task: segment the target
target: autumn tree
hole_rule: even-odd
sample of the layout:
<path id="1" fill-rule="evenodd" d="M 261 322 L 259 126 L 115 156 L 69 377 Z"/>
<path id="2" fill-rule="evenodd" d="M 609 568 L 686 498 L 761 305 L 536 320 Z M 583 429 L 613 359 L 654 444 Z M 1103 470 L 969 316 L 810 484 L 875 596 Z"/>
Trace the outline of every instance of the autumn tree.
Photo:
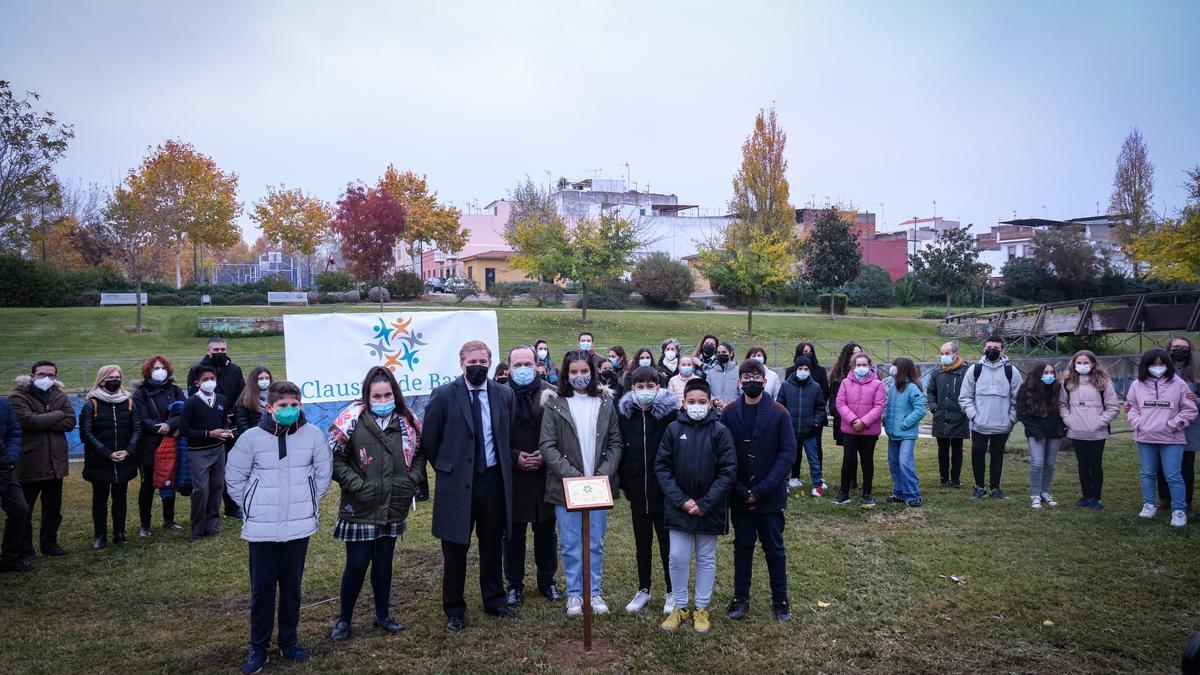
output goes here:
<path id="1" fill-rule="evenodd" d="M 815 287 L 828 290 L 830 294 L 830 314 L 833 319 L 836 304 L 833 295 L 836 289 L 857 277 L 861 265 L 862 251 L 851 230 L 851 220 L 834 206 L 821 211 L 800 246 L 800 250 L 805 276 Z"/>
<path id="2" fill-rule="evenodd" d="M 633 264 L 633 254 L 643 243 L 644 232 L 642 226 L 614 215 L 602 214 L 597 220 L 581 219 L 569 230 L 565 256 L 565 260 L 560 277 L 575 281 L 580 288 L 581 321 L 586 324 L 589 295 L 605 283 L 619 279 L 630 270 Z"/>
<path id="3" fill-rule="evenodd" d="M 304 254 L 306 262 L 306 277 L 311 285 L 311 259 L 320 245 L 328 239 L 333 215 L 332 209 L 326 202 L 306 193 L 300 188 L 289 189 L 282 185 L 267 187 L 267 193 L 254 204 L 250 218 L 260 226 L 264 239 L 280 246 L 289 254 Z"/>
<path id="4" fill-rule="evenodd" d="M 1136 242 L 1154 229 L 1154 216 L 1151 206 L 1153 196 L 1154 168 L 1149 159 L 1148 148 L 1139 129 L 1134 127 L 1122 144 L 1113 181 L 1109 209 L 1110 215 L 1119 221 L 1115 233 L 1119 242 L 1130 257 L 1135 277 L 1140 275 L 1140 261 L 1136 256 Z"/>
<path id="5" fill-rule="evenodd" d="M 470 234 L 460 226 L 460 210 L 455 206 L 438 202 L 436 191 L 430 192 L 425 175 L 419 176 L 411 171 L 399 172 L 390 164 L 376 186 L 391 196 L 405 211 L 405 228 L 402 239 L 410 259 L 417 260 L 426 245 L 432 245 L 436 250 L 449 254 L 455 254 L 464 249 Z"/>
<path id="6" fill-rule="evenodd" d="M 381 286 L 384 275 L 395 262 L 394 251 L 405 230 L 405 216 L 403 208 L 387 193 L 381 190 L 368 188 L 360 184 L 349 184 L 337 204 L 337 211 L 331 227 L 341 240 L 341 252 L 351 271 L 361 279 L 373 279 L 376 286 Z M 379 296 L 381 313 L 383 310 L 382 292 Z"/>
<path id="7" fill-rule="evenodd" d="M 712 237 L 700 247 L 700 270 L 722 296 L 747 307 L 747 334 L 753 336 L 753 311 L 766 292 L 786 282 L 794 265 L 797 242 L 795 236 L 795 211 L 789 202 L 789 186 L 786 175 L 788 166 L 784 154 L 786 134 L 779 125 L 774 108 L 769 111 L 760 110 L 756 117 L 753 130 L 742 145 L 742 162 L 732 181 L 733 195 L 728 206 L 736 219 L 725 231 Z"/>
<path id="8" fill-rule="evenodd" d="M 1048 228 L 1035 232 L 1032 242 L 1034 259 L 1037 264 L 1053 273 L 1062 289 L 1073 299 L 1088 295 L 1097 290 L 1100 279 L 1108 269 L 1107 260 L 1086 240 L 1083 226 L 1064 226 L 1053 228 Z"/>
<path id="9" fill-rule="evenodd" d="M 1187 170 L 1188 181 L 1184 186 L 1188 195 L 1188 203 L 1178 217 L 1164 219 L 1163 223 L 1151 233 L 1135 241 L 1130 249 L 1136 258 L 1149 264 L 1149 275 L 1157 279 L 1190 283 L 1200 282 L 1200 165 Z"/>
<path id="10" fill-rule="evenodd" d="M 960 288 L 980 285 L 991 268 L 985 263 L 980 262 L 975 238 L 969 234 L 968 228 L 953 228 L 939 231 L 931 245 L 908 256 L 914 279 L 917 283 L 926 285 L 944 295 L 946 303 L 946 316 L 950 316 L 952 297 Z"/>
<path id="11" fill-rule="evenodd" d="M 197 152 L 191 144 L 171 139 L 152 149 L 138 168 L 131 170 L 126 180 L 130 198 L 140 220 L 144 220 L 152 230 L 167 238 L 174 255 L 176 288 L 183 286 L 181 262 L 185 245 L 199 244 L 202 259 L 204 246 L 227 247 L 233 245 L 241 236 L 235 221 L 243 206 L 237 200 L 238 177 L 235 173 L 222 171 L 211 158 Z"/>
<path id="12" fill-rule="evenodd" d="M 35 92 L 28 92 L 22 97 L 14 96 L 9 82 L 0 80 L 0 244 L 9 249 L 16 248 L 23 242 L 23 235 L 35 224 L 47 205 L 55 206 L 59 191 L 59 183 L 53 172 L 53 165 L 66 151 L 69 143 L 75 136 L 71 125 L 60 123 L 51 111 L 36 111 L 33 103 L 41 98 Z"/>
<path id="13" fill-rule="evenodd" d="M 124 187 L 118 186 L 103 209 L 103 217 L 114 243 L 115 259 L 128 279 L 134 282 L 136 295 L 136 318 L 135 329 L 138 335 L 142 333 L 142 302 L 141 298 L 143 282 L 158 267 L 158 260 L 164 250 L 167 238 L 156 228 L 160 226 L 159 221 L 148 219 L 132 192 Z"/>
<path id="14" fill-rule="evenodd" d="M 525 180 L 517 184 L 509 193 L 509 200 L 511 204 L 510 215 L 504 227 L 506 239 L 512 237 L 516 228 L 520 226 L 528 226 L 533 223 L 548 224 L 561 219 L 558 213 L 553 200 L 548 192 L 535 183 L 530 177 L 526 176 Z"/>

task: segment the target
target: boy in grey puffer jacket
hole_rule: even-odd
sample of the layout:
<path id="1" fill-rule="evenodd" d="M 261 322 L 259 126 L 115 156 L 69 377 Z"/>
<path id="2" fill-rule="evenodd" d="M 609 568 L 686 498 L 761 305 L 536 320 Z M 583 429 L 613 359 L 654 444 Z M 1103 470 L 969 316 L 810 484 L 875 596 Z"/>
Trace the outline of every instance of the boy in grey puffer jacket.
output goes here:
<path id="1" fill-rule="evenodd" d="M 975 482 L 972 500 L 977 501 L 987 494 L 984 485 L 985 461 L 991 453 L 990 481 L 991 495 L 998 499 L 1009 499 L 1000 488 L 1004 450 L 1010 433 L 1017 419 L 1016 398 L 1022 382 L 1022 375 L 1008 360 L 1004 353 L 1003 337 L 991 336 L 984 342 L 984 358 L 972 366 L 963 381 L 959 397 L 960 407 L 970 421 L 972 446 L 972 466 Z"/>

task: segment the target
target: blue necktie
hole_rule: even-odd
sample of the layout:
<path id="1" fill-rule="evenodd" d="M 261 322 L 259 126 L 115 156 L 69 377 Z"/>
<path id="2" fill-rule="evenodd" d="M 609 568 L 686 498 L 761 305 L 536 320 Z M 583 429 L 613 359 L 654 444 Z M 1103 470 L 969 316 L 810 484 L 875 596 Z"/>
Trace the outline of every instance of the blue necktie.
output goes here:
<path id="1" fill-rule="evenodd" d="M 484 433 L 482 415 L 482 407 L 480 399 L 480 390 L 476 389 L 471 389 L 471 400 L 472 420 L 474 428 L 475 453 L 476 457 L 476 473 L 484 473 L 488 467 L 484 439 Z"/>

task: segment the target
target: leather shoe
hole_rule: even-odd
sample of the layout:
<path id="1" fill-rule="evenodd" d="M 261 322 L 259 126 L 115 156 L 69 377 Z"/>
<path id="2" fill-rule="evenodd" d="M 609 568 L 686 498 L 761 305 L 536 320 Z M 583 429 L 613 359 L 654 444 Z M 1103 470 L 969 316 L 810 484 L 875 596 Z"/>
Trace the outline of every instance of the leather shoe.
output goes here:
<path id="1" fill-rule="evenodd" d="M 465 620 L 461 617 L 449 617 L 447 623 L 447 628 L 450 632 L 455 633 L 463 631 L 465 627 Z"/>
<path id="2" fill-rule="evenodd" d="M 98 550 L 103 548 L 106 546 L 107 542 L 105 537 L 96 537 L 93 542 L 93 549 Z"/>
<path id="3" fill-rule="evenodd" d="M 748 601 L 744 599 L 736 598 L 729 604 L 727 611 L 727 616 L 733 620 L 742 620 L 746 618 L 748 611 Z"/>
<path id="4" fill-rule="evenodd" d="M 51 556 L 55 557 L 69 555 L 68 551 L 57 544 L 54 544 L 42 550 L 42 554 L 46 556 Z"/>
<path id="5" fill-rule="evenodd" d="M 508 591 L 506 602 L 507 606 L 512 607 L 520 606 L 523 602 L 523 593 L 521 589 L 513 588 Z"/>
<path id="6" fill-rule="evenodd" d="M 27 572 L 34 569 L 34 564 L 33 559 L 8 560 L 0 564 L 0 572 Z"/>
<path id="7" fill-rule="evenodd" d="M 380 628 L 393 635 L 400 633 L 405 629 L 404 625 L 395 621 L 392 617 L 388 616 L 387 618 L 381 619 L 377 617 L 373 619 L 373 626 Z"/>
<path id="8" fill-rule="evenodd" d="M 350 623 L 339 618 L 331 632 L 331 638 L 336 641 L 344 641 L 349 638 L 351 631 Z"/>
<path id="9" fill-rule="evenodd" d="M 166 530 L 175 531 L 182 530 L 183 526 L 173 521 L 171 521 L 164 524 L 163 527 Z"/>
<path id="10" fill-rule="evenodd" d="M 113 534 L 113 544 L 123 544 L 127 543 L 127 539 L 124 532 L 118 532 Z"/>
<path id="11" fill-rule="evenodd" d="M 485 610 L 487 614 L 498 618 L 511 619 L 517 619 L 518 615 L 506 606 L 502 606 L 495 609 L 489 609 Z"/>
<path id="12" fill-rule="evenodd" d="M 556 602 L 561 601 L 563 597 L 556 584 L 540 589 L 541 594 L 548 600 Z"/>

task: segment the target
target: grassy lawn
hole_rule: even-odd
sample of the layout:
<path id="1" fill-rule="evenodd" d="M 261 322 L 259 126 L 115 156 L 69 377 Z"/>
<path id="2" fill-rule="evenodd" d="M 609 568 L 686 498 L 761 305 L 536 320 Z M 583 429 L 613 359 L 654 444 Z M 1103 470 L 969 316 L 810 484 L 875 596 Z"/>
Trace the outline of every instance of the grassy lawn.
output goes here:
<path id="1" fill-rule="evenodd" d="M 561 671 L 584 667 L 618 671 L 689 672 L 1175 672 L 1184 644 L 1200 626 L 1200 565 L 1194 533 L 1138 519 L 1137 461 L 1127 436 L 1118 436 L 1107 454 L 1106 510 L 1098 513 L 1071 507 L 1077 493 L 1074 456 L 1060 455 L 1056 493 L 1063 505 L 1034 513 L 1026 500 L 1027 466 L 1021 457 L 1009 456 L 1004 478 L 1012 501 L 972 504 L 964 492 L 936 488 L 936 456 L 931 441 L 920 441 L 917 460 L 928 503 L 919 511 L 882 505 L 871 513 L 806 497 L 791 500 L 786 534 L 793 622 L 782 626 L 771 621 L 765 567 L 757 556 L 751 619 L 738 625 L 722 616 L 732 581 L 732 537 L 720 539 L 713 631 L 704 636 L 685 630 L 670 635 L 659 629 L 662 588 L 656 552 L 654 603 L 638 616 L 621 611 L 637 585 L 627 504 L 622 500 L 611 516 L 605 568 L 606 596 L 614 613 L 595 620 L 596 654 L 589 662 L 579 658 L 581 624 L 539 597 L 529 597 L 518 622 L 502 622 L 483 616 L 472 572 L 468 574 L 468 631 L 448 635 L 440 608 L 440 552 L 429 533 L 431 508 L 419 508 L 396 555 L 392 611 L 409 629 L 395 638 L 369 628 L 369 589 L 360 598 L 352 640 L 337 646 L 326 637 L 335 617 L 344 548 L 330 537 L 337 494 L 326 495 L 322 528 L 309 547 L 301 627 L 301 642 L 314 653 L 310 668 L 324 672 L 396 671 L 457 672 Z M 224 520 L 220 538 L 189 545 L 182 536 L 156 529 L 153 540 L 90 551 L 89 490 L 74 465 L 68 482 L 62 543 L 73 552 L 63 559 L 40 559 L 33 573 L 0 575 L 0 649 L 7 672 L 229 672 L 244 658 L 248 627 L 247 551 L 232 520 Z M 876 495 L 883 498 L 890 486 L 882 447 L 876 454 Z M 835 484 L 840 458 L 830 451 L 827 474 Z M 279 672 L 307 670 L 273 662 L 267 668 Z M 136 507 L 131 498 L 130 535 L 136 533 Z"/>
<path id="2" fill-rule="evenodd" d="M 193 337 L 198 316 L 277 316 L 287 313 L 374 312 L 376 305 L 334 305 L 315 307 L 150 307 L 145 309 L 144 334 L 133 335 L 134 309 L 129 307 L 13 309 L 0 309 L 0 378 L 26 374 L 32 361 L 42 358 L 65 362 L 59 372 L 71 389 L 90 385 L 98 366 L 116 361 L 128 368 L 151 354 L 162 353 L 177 360 L 177 365 L 194 363 L 203 353 L 206 339 Z M 850 316 L 836 319 L 805 315 L 756 315 L 753 342 L 780 342 L 779 351 L 767 348 L 771 363 L 790 364 L 791 350 L 799 339 L 826 340 L 821 355 L 826 362 L 833 361 L 824 353 L 851 339 L 862 341 L 905 340 L 915 346 L 923 337 L 934 354 L 939 340 L 937 321 L 885 320 Z M 752 342 L 746 337 L 744 312 L 590 311 L 586 329 L 594 332 L 598 346 L 624 345 L 628 350 L 641 345 L 657 346 L 662 339 L 675 337 L 688 346 L 710 332 L 743 348 Z M 575 344 L 582 327 L 578 310 L 497 309 L 502 349 L 543 337 L 550 342 L 553 353 L 560 356 L 566 347 Z M 264 363 L 278 375 L 283 369 L 283 336 L 231 339 L 231 353 L 243 366 Z M 469 304 L 440 306 L 390 305 L 387 311 L 428 311 L 432 309 L 492 309 Z"/>

